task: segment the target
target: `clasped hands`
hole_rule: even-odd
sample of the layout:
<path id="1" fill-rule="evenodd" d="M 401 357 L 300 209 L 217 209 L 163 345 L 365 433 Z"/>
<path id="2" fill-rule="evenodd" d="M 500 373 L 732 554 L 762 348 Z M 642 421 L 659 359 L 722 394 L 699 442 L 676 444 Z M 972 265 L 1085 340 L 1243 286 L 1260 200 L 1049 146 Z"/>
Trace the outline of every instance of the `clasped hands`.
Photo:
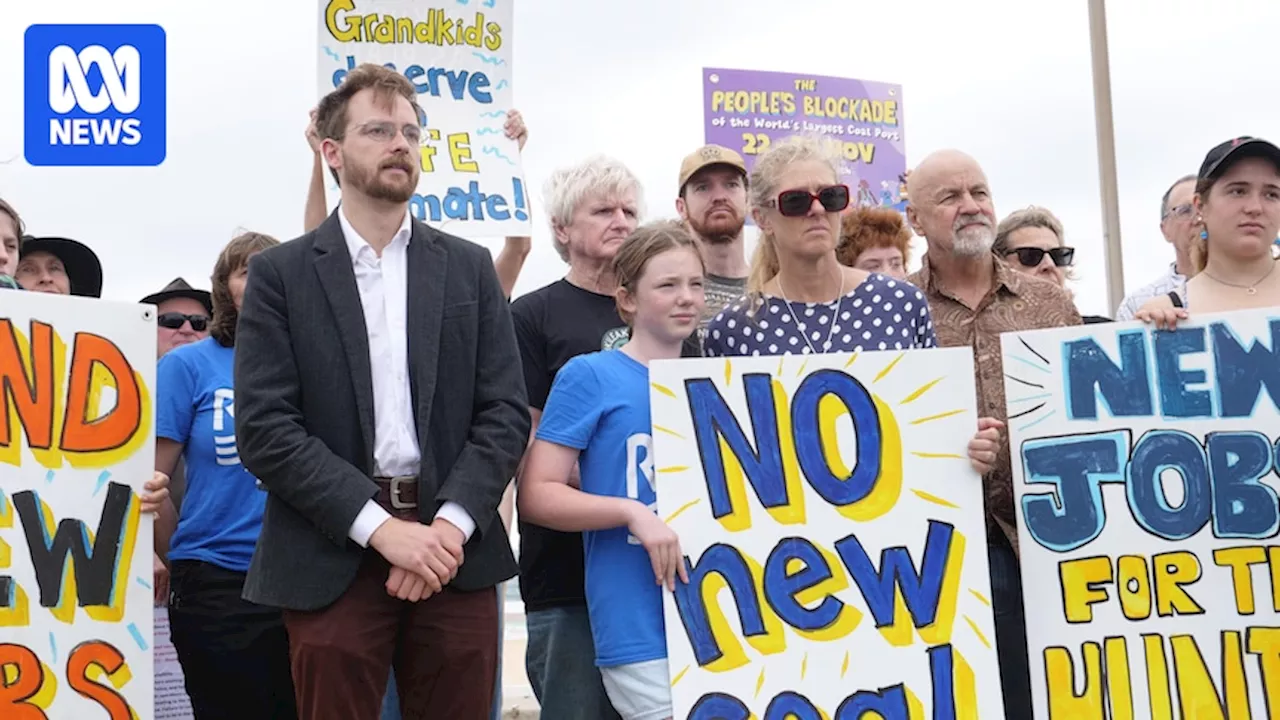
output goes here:
<path id="1" fill-rule="evenodd" d="M 392 565 L 385 587 L 389 595 L 412 602 L 417 602 L 443 590 L 454 578 L 464 559 L 463 548 L 465 538 L 461 530 L 448 521 L 438 518 L 429 525 L 392 518 L 383 523 L 370 538 L 370 545 Z"/>

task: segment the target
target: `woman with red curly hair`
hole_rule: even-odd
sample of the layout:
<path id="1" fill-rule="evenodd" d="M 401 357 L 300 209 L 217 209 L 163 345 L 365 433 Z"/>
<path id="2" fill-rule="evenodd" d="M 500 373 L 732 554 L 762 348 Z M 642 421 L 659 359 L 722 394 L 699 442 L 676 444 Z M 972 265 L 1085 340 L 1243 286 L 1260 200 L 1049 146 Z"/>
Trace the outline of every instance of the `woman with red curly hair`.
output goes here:
<path id="1" fill-rule="evenodd" d="M 882 207 L 867 207 L 850 210 L 842 219 L 840 239 L 836 251 L 838 261 L 844 265 L 886 275 L 899 280 L 905 279 L 910 253 L 911 232 L 907 227 L 901 214 L 894 210 Z"/>

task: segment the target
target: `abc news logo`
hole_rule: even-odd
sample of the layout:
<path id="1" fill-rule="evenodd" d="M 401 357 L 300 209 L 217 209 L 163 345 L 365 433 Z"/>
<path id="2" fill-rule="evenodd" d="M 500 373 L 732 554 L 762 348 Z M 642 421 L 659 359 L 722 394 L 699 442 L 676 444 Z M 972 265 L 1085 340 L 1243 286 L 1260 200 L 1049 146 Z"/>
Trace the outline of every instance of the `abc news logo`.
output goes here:
<path id="1" fill-rule="evenodd" d="M 25 35 L 25 157 L 30 164 L 49 166 L 155 166 L 163 162 L 166 154 L 166 116 L 165 33 L 158 25 L 32 25 Z"/>

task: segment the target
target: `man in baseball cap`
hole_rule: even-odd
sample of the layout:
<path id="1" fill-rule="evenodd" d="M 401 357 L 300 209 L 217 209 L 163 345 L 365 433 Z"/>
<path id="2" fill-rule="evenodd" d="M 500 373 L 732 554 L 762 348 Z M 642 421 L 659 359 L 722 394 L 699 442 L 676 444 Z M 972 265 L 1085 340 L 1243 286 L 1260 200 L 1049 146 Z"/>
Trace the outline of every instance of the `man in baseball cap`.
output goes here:
<path id="1" fill-rule="evenodd" d="M 743 231 L 747 216 L 747 171 L 743 158 L 733 150 L 717 145 L 707 145 L 685 157 L 680 167 L 676 208 L 681 218 L 699 241 L 703 251 L 707 273 L 704 284 L 706 304 L 701 324 L 702 328 L 727 305 L 744 295 L 749 268 L 745 255 Z"/>
<path id="2" fill-rule="evenodd" d="M 157 305 L 157 359 L 176 347 L 198 341 L 208 336 L 213 312 L 210 292 L 194 288 L 179 276 L 159 291 L 142 298 L 139 303 Z"/>

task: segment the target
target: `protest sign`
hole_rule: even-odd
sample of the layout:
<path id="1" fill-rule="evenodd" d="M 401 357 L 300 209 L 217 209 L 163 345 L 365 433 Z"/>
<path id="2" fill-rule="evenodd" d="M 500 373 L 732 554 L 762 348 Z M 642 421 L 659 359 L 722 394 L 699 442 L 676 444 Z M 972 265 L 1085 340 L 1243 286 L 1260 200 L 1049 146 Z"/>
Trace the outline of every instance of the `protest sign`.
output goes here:
<path id="1" fill-rule="evenodd" d="M 969 464 L 966 448 L 976 429 L 972 352 L 968 348 L 856 354 L 660 361 L 650 367 L 654 456 L 641 466 L 655 480 L 659 514 L 677 531 L 691 582 L 663 595 L 675 718 L 705 720 L 857 718 L 990 718 L 1003 716 L 991 610 L 981 480 Z"/>
<path id="2" fill-rule="evenodd" d="M 139 496 L 154 467 L 153 404 L 156 333 L 154 307 L 52 295 L 9 291 L 0 315 L 0 662 L 6 680 L 0 688 L 0 717 L 107 718 L 153 718 L 153 662 L 152 519 L 141 515 Z"/>
<path id="3" fill-rule="evenodd" d="M 853 192 L 852 204 L 861 207 L 884 206 L 905 209 L 905 159 L 901 85 L 878 82 L 791 73 L 708 68 L 703 70 L 705 142 L 722 145 L 741 153 L 750 171 L 756 157 L 780 139 L 799 134 L 822 136 L 843 160 L 841 179 Z"/>
<path id="4" fill-rule="evenodd" d="M 1274 447 L 1280 432 L 1280 322 L 1270 310 L 1199 316 L 1174 331 L 1155 331 L 1138 323 L 1100 324 L 1002 336 L 1034 705 L 1037 718 L 1274 718 L 1280 705 L 1280 557 Z"/>
<path id="5" fill-rule="evenodd" d="M 417 158 L 421 171 L 418 189 L 409 203 L 412 212 L 420 221 L 464 237 L 526 235 L 531 233 L 529 194 L 526 190 L 517 142 L 506 138 L 503 128 L 507 113 L 512 107 L 512 0 L 479 0 L 473 4 L 432 0 L 319 0 L 318 87 L 320 97 L 334 90 L 350 70 L 363 63 L 382 64 L 403 74 L 414 86 L 425 115 Z"/>

